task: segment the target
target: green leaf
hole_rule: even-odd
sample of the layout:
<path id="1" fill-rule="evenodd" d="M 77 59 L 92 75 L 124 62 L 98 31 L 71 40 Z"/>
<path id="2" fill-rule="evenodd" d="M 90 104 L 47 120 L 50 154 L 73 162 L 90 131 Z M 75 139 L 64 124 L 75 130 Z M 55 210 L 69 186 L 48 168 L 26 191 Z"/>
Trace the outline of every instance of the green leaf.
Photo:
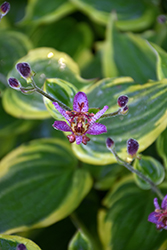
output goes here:
<path id="1" fill-rule="evenodd" d="M 93 40 L 93 34 L 90 28 L 87 24 L 88 23 L 79 23 L 74 19 L 70 17 L 68 17 L 49 25 L 42 25 L 37 27 L 34 31 L 31 37 L 35 47 L 51 47 L 57 50 L 62 51 L 66 53 L 70 56 L 76 61 L 77 59 L 84 50 L 85 49 L 91 48 Z"/>
<path id="2" fill-rule="evenodd" d="M 92 185 L 92 180 L 88 172 L 81 169 L 77 169 L 77 160 L 71 151 L 70 145 L 62 140 L 54 139 L 39 139 L 26 144 L 19 147 L 8 155 L 1 161 L 0 166 L 1 170 L 0 175 L 0 232 L 12 233 L 27 230 L 33 228 L 45 227 L 54 223 L 64 218 L 74 211 L 86 195 L 90 190 Z"/>
<path id="3" fill-rule="evenodd" d="M 44 91 L 57 100 L 62 102 L 64 104 L 71 108 L 72 108 L 73 104 L 73 100 L 76 93 L 78 92 L 76 88 L 71 84 L 67 82 L 57 78 L 46 79 L 44 86 Z M 56 109 L 53 104 L 53 102 L 46 98 L 44 98 L 44 101 L 47 108 L 51 115 L 56 119 L 62 120 L 62 116 Z"/>
<path id="4" fill-rule="evenodd" d="M 0 31 L 0 53 L 1 57 L 0 64 L 0 89 L 5 89 L 5 85 L 6 87 L 7 85 L 6 77 L 8 73 L 13 67 L 15 62 L 21 57 L 22 57 L 27 54 L 28 50 L 31 49 L 32 49 L 32 45 L 30 41 L 27 36 L 21 33 L 14 31 L 6 30 L 4 29 Z"/>
<path id="5" fill-rule="evenodd" d="M 123 78 L 104 79 L 98 82 L 89 88 L 85 89 L 85 93 L 88 95 L 89 107 L 97 107 L 102 108 L 106 105 L 110 106 L 106 113 L 114 112 L 118 110 L 117 99 L 120 95 L 127 95 L 129 98 L 129 110 L 128 114 L 123 116 L 122 115 L 99 121 L 107 126 L 107 133 L 95 136 L 89 136 L 91 139 L 86 146 L 82 144 L 82 145 L 71 144 L 75 155 L 82 161 L 92 164 L 102 165 L 116 162 L 115 157 L 107 150 L 105 142 L 108 137 L 111 137 L 115 142 L 115 148 L 120 157 L 124 159 L 127 158 L 126 142 L 130 138 L 136 139 L 139 143 L 139 152 L 141 152 L 154 142 L 166 127 L 167 111 L 166 113 L 167 101 L 167 80 L 165 79 L 159 82 L 153 82 L 142 85 L 135 85 L 132 79 L 127 77 L 121 77 Z"/>
<path id="6" fill-rule="evenodd" d="M 16 250 L 17 245 L 19 244 L 23 244 L 25 245 L 27 250 L 41 250 L 35 243 L 30 240 L 19 236 L 13 235 L 5 235 L 1 234 L 0 237 L 0 249 L 3 250 Z"/>
<path id="7" fill-rule="evenodd" d="M 112 14 L 108 24 L 106 35 L 106 40 L 103 47 L 103 69 L 105 77 L 128 76 L 132 77 L 135 81 L 141 84 L 145 83 L 150 79 L 157 80 L 156 73 L 156 55 L 150 47 L 147 41 L 139 36 L 131 33 L 120 33 L 115 26 L 115 18 Z"/>
<path id="8" fill-rule="evenodd" d="M 82 79 L 79 75 L 79 69 L 76 63 L 66 54 L 62 52 L 59 52 L 51 48 L 38 48 L 33 50 L 32 50 L 24 57 L 19 60 L 19 62 L 27 62 L 31 65 L 32 70 L 36 72 L 34 79 L 38 87 L 42 87 L 44 83 L 47 78 L 60 78 L 64 80 L 71 82 L 74 86 L 80 88 L 84 86 L 93 82 L 93 80 L 88 80 Z M 19 118 L 32 119 L 42 119 L 50 117 L 50 115 L 46 109 L 45 105 L 44 105 L 42 96 L 37 93 L 34 93 L 30 95 L 25 95 L 22 93 L 12 89 L 7 89 L 4 94 L 3 99 L 3 104 L 5 111 L 14 116 Z M 20 81 L 23 86 L 27 86 L 24 79 L 21 78 L 21 77 L 14 67 L 12 71 L 9 73 L 8 77 L 14 77 Z"/>
<path id="9" fill-rule="evenodd" d="M 90 18 L 98 23 L 105 24 L 103 25 L 107 24 L 111 11 L 116 11 L 118 17 L 117 26 L 120 29 L 125 31 L 129 30 L 134 31 L 138 31 L 142 29 L 144 29 L 150 26 L 153 22 L 155 18 L 156 14 L 156 7 L 149 3 L 152 1 L 146 1 L 148 2 L 146 5 L 145 1 L 137 1 L 129 0 L 125 2 L 124 0 L 117 1 L 107 0 L 103 1 L 89 0 L 69 0 L 74 4 L 81 10 L 89 16 Z"/>
<path id="10" fill-rule="evenodd" d="M 126 178 L 119 182 L 107 196 L 104 200 L 103 204 L 109 208 L 105 211 L 104 209 L 99 212 L 99 232 L 104 246 L 104 250 L 132 250 L 136 249 L 149 250 L 158 249 L 166 238 L 166 231 L 157 232 L 155 224 L 148 222 L 148 217 L 150 213 L 154 211 L 153 199 L 157 196 L 149 191 L 144 191 L 138 188 L 135 184 L 132 178 Z M 163 190 L 164 194 L 167 192 L 167 185 L 165 185 Z"/>
<path id="11" fill-rule="evenodd" d="M 164 179 L 165 175 L 165 172 L 163 167 L 159 161 L 150 156 L 145 156 L 141 155 L 140 158 L 142 159 L 135 159 L 134 166 L 133 164 L 134 169 L 136 169 L 144 175 L 150 179 L 157 185 L 161 183 Z M 150 184 L 147 183 L 135 174 L 134 174 L 136 182 L 139 187 L 143 189 L 149 189 L 151 188 Z"/>
<path id="12" fill-rule="evenodd" d="M 89 240 L 83 232 L 82 233 L 80 229 L 74 236 L 69 245 L 68 250 L 92 250 L 91 244 Z"/>
<path id="13" fill-rule="evenodd" d="M 152 43 L 150 43 L 150 46 L 155 54 L 157 58 L 157 76 L 158 80 L 160 80 L 166 78 L 167 78 L 167 53 L 161 48 L 157 45 Z"/>
<path id="14" fill-rule="evenodd" d="M 161 157 L 163 160 L 165 168 L 167 169 L 167 148 L 166 144 L 167 140 L 167 127 L 161 134 L 158 138 L 157 141 L 157 149 L 158 153 Z"/>
<path id="15" fill-rule="evenodd" d="M 26 12 L 25 16 L 21 22 L 20 21 L 20 25 L 30 24 L 32 25 L 33 24 L 37 25 L 45 23 L 50 23 L 61 18 L 66 15 L 74 11 L 75 11 L 75 6 L 66 0 L 59 0 L 53 1 L 55 0 L 50 0 L 47 4 L 45 0 L 29 0 L 26 10 Z"/>

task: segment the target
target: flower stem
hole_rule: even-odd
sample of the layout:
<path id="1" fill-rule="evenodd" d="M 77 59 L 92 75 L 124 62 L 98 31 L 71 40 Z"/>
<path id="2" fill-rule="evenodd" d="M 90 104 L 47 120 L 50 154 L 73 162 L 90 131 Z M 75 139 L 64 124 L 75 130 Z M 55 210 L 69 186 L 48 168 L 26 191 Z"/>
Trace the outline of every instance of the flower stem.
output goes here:
<path id="1" fill-rule="evenodd" d="M 104 114 L 99 118 L 99 120 L 102 119 L 106 118 L 110 118 L 116 116 L 120 114 L 121 109 L 118 109 L 118 110 L 112 113 Z"/>
<path id="2" fill-rule="evenodd" d="M 153 182 L 148 178 L 140 172 L 132 167 L 132 166 L 119 157 L 113 148 L 108 148 L 113 154 L 115 157 L 117 161 L 120 165 L 122 165 L 130 171 L 136 174 L 142 179 L 146 182 L 150 184 L 152 189 L 158 196 L 162 201 L 164 197 L 162 193 L 161 192 Z"/>
<path id="3" fill-rule="evenodd" d="M 49 99 L 53 102 L 57 102 L 62 108 L 68 111 L 71 111 L 71 109 L 67 106 L 61 102 L 51 96 L 45 92 L 40 88 L 37 86 L 33 78 L 31 76 L 31 81 L 30 82 L 34 88 L 36 92 L 37 92 L 45 97 Z"/>

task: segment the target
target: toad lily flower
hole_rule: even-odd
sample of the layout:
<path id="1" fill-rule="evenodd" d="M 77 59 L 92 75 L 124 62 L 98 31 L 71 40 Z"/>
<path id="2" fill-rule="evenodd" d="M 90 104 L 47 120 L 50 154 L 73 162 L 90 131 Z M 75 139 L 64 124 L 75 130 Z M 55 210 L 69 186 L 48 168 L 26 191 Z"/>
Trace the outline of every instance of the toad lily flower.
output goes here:
<path id="1" fill-rule="evenodd" d="M 71 111 L 66 111 L 62 108 L 59 106 L 57 102 L 53 102 L 54 105 L 56 109 L 60 112 L 62 116 L 66 119 L 67 123 L 64 121 L 55 121 L 53 125 L 54 128 L 65 132 L 71 132 L 73 133 L 67 136 L 67 137 L 70 143 L 73 143 L 75 140 L 78 145 L 82 143 L 86 145 L 90 138 L 87 137 L 86 134 L 94 135 L 98 135 L 107 132 L 106 126 L 102 124 L 98 123 L 95 123 L 105 112 L 108 108 L 108 106 L 104 106 L 104 108 L 95 114 L 91 113 L 88 112 L 88 100 L 86 94 L 82 92 L 78 92 L 75 96 L 74 98 L 73 105 L 73 110 Z"/>
<path id="2" fill-rule="evenodd" d="M 156 224 L 157 229 L 166 229 L 167 231 L 167 195 L 166 195 L 163 200 L 161 205 L 161 209 L 158 203 L 158 201 L 156 197 L 154 200 L 155 211 L 150 214 L 148 218 L 148 222 L 149 221 Z"/>

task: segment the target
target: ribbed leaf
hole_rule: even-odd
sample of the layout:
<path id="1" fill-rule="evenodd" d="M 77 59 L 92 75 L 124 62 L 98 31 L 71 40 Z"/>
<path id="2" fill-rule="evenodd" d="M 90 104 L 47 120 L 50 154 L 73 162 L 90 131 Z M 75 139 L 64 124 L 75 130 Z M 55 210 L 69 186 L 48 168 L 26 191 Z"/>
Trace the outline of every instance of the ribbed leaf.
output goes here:
<path id="1" fill-rule="evenodd" d="M 18 32 L 13 31 L 1 30 L 0 33 L 0 89 L 4 89 L 7 84 L 6 77 L 8 73 L 13 67 L 15 62 L 21 57 L 22 57 L 27 54 L 28 50 L 31 49 L 32 49 L 32 45 L 30 41 L 27 36 L 23 34 Z"/>
<path id="2" fill-rule="evenodd" d="M 106 105 L 110 106 L 106 113 L 113 112 L 118 109 L 117 103 L 117 99 L 120 95 L 125 94 L 129 97 L 129 111 L 127 115 L 123 116 L 119 116 L 104 120 L 99 121 L 107 126 L 107 133 L 95 136 L 88 136 L 92 139 L 86 146 L 82 144 L 81 146 L 73 144 L 73 148 L 74 152 L 81 161 L 88 163 L 101 165 L 108 164 L 116 161 L 114 157 L 111 153 L 108 152 L 105 143 L 108 136 L 114 139 L 116 146 L 116 150 L 121 157 L 125 158 L 127 157 L 126 146 L 126 142 L 130 137 L 135 139 L 140 143 L 139 152 L 141 152 L 154 142 L 156 139 L 166 127 L 166 123 L 167 115 L 166 111 L 167 101 L 167 80 L 163 80 L 160 82 L 153 82 L 142 85 L 135 85 L 131 78 L 118 78 L 114 79 L 104 79 L 91 87 L 85 91 L 87 94 L 89 102 L 89 107 L 97 107 L 102 108 Z"/>
<path id="3" fill-rule="evenodd" d="M 133 165 L 135 169 L 142 173 L 150 179 L 157 185 L 161 183 L 164 179 L 165 175 L 165 172 L 163 167 L 160 162 L 153 158 L 154 157 L 147 156 L 143 156 L 142 154 L 140 161 L 139 159 L 135 159 L 134 165 Z M 149 189 L 151 188 L 150 185 L 143 180 L 135 174 L 134 174 L 136 182 L 140 188 L 145 189 Z"/>
<path id="4" fill-rule="evenodd" d="M 75 86 L 80 88 L 87 84 L 93 82 L 89 80 L 89 81 L 82 79 L 79 75 L 79 69 L 76 63 L 66 54 L 62 52 L 59 52 L 51 48 L 36 48 L 38 49 L 31 50 L 28 55 L 20 59 L 19 62 L 27 62 L 31 65 L 32 70 L 36 72 L 34 79 L 38 87 L 42 87 L 47 77 L 48 78 L 60 78 L 64 80 L 68 80 L 70 82 Z M 3 99 L 3 105 L 6 111 L 10 114 L 16 117 L 30 119 L 42 119 L 47 118 L 50 116 L 43 102 L 42 96 L 36 93 L 29 95 L 25 95 L 15 90 L 11 89 L 7 89 L 4 94 Z M 23 86 L 27 86 L 24 79 L 22 79 L 14 67 L 13 70 L 9 73 L 8 77 L 15 77 L 20 81 Z"/>
<path id="5" fill-rule="evenodd" d="M 26 14 L 22 21 L 20 23 L 21 25 L 28 24 L 33 24 L 38 25 L 42 23 L 49 23 L 59 19 L 64 16 L 74 11 L 75 9 L 75 7 L 71 3 L 66 0 L 59 0 L 53 1 L 55 0 L 49 0 L 48 4 L 46 1 L 42 0 L 30 0 L 28 3 L 26 11 Z"/>
<path id="6" fill-rule="evenodd" d="M 0 237 L 0 249 L 3 250 L 16 250 L 16 248 L 18 245 L 19 244 L 23 244 L 25 245 L 27 250 L 41 250 L 35 243 L 30 240 L 19 236 L 14 235 L 10 236 L 12 235 L 5 235 L 1 234 Z"/>
<path id="7" fill-rule="evenodd" d="M 108 194 L 103 203 L 108 208 L 106 211 L 102 210 L 99 214 L 99 232 L 104 246 L 104 250 L 132 250 L 137 249 L 148 250 L 159 249 L 162 243 L 166 238 L 166 231 L 157 232 L 155 224 L 148 222 L 148 215 L 154 211 L 153 199 L 157 195 L 149 191 L 143 191 L 136 186 L 132 178 L 127 179 L 123 180 L 114 187 L 113 191 Z M 167 192 L 167 186 L 165 186 L 163 190 L 164 194 Z"/>
<path id="8" fill-rule="evenodd" d="M 121 33 L 116 29 L 115 25 L 116 25 L 115 21 L 114 16 L 110 16 L 106 34 L 106 40 L 103 47 L 104 52 L 103 55 L 103 66 L 104 76 L 106 77 L 125 76 L 129 76 L 133 78 L 137 82 L 142 84 L 146 82 L 150 79 L 157 80 L 156 73 L 156 56 L 154 52 L 150 47 L 147 41 L 139 36 L 131 33 Z"/>
<path id="9" fill-rule="evenodd" d="M 102 24 L 106 24 L 109 18 L 109 16 L 112 11 L 116 11 L 118 17 L 117 26 L 122 30 L 130 30 L 135 31 L 143 29 L 149 26 L 154 20 L 156 14 L 156 10 L 154 6 L 148 3 L 146 4 L 143 0 L 141 1 L 137 1 L 129 0 L 125 2 L 125 1 L 121 0 L 117 1 L 107 0 L 100 1 L 92 0 L 69 0 L 84 12 L 92 19 L 97 22 Z"/>
<path id="10" fill-rule="evenodd" d="M 167 169 L 167 145 L 166 147 L 167 139 L 167 127 L 161 134 L 158 138 L 157 143 L 157 150 L 159 154 L 162 158 L 164 163 L 165 168 Z"/>
<path id="11" fill-rule="evenodd" d="M 68 250 L 92 250 L 91 244 L 89 240 L 83 232 L 79 231 L 74 235 L 74 236 L 69 245 Z"/>
<path id="12" fill-rule="evenodd" d="M 79 204 L 89 191 L 92 185 L 92 179 L 87 171 L 80 169 L 76 169 L 77 164 L 77 160 L 71 152 L 70 146 L 61 140 L 51 139 L 40 139 L 19 147 L 8 155 L 1 161 L 0 166 L 1 171 L 0 176 L 0 232 L 6 232 L 11 233 L 26 230 L 30 228 L 44 227 L 52 224 L 64 218 L 72 212 Z"/>

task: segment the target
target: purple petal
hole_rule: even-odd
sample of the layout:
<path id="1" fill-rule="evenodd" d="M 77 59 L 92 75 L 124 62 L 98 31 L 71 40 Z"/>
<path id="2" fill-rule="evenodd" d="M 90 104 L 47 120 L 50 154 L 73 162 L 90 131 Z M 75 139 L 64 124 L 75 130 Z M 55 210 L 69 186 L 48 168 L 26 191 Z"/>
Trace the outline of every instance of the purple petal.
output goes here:
<path id="1" fill-rule="evenodd" d="M 72 131 L 70 127 L 69 127 L 65 121 L 55 121 L 53 125 L 52 125 L 55 129 L 60 130 L 65 132 Z"/>
<path id="2" fill-rule="evenodd" d="M 82 136 L 76 136 L 76 144 L 78 145 L 82 143 Z"/>
<path id="3" fill-rule="evenodd" d="M 98 135 L 104 133 L 108 132 L 107 131 L 107 129 L 105 125 L 99 123 L 95 123 L 88 129 L 89 130 L 85 133 L 93 135 Z"/>
<path id="4" fill-rule="evenodd" d="M 88 112 L 88 110 L 89 106 L 87 97 L 85 93 L 83 92 L 79 92 L 75 95 L 73 103 L 73 110 L 79 112 Z"/>
<path id="5" fill-rule="evenodd" d="M 59 113 L 65 118 L 68 123 L 69 124 L 70 124 L 69 119 L 69 117 L 65 110 L 61 107 L 59 105 L 57 102 L 53 102 L 53 104 Z"/>
<path id="6" fill-rule="evenodd" d="M 155 209 L 160 209 L 160 207 L 158 203 L 158 199 L 156 198 L 154 198 L 154 203 Z"/>
<path id="7" fill-rule="evenodd" d="M 167 195 L 166 195 L 163 200 L 161 206 L 161 207 L 163 210 L 167 209 Z"/>
<path id="8" fill-rule="evenodd" d="M 94 122 L 95 124 L 95 121 L 101 117 L 106 111 L 108 108 L 108 106 L 104 106 L 104 108 L 95 114 L 92 118 L 90 122 L 90 124 L 91 126 Z"/>
<path id="9" fill-rule="evenodd" d="M 148 221 L 156 224 L 158 223 L 158 216 L 154 216 L 159 214 L 155 212 L 152 212 L 148 217 Z"/>

